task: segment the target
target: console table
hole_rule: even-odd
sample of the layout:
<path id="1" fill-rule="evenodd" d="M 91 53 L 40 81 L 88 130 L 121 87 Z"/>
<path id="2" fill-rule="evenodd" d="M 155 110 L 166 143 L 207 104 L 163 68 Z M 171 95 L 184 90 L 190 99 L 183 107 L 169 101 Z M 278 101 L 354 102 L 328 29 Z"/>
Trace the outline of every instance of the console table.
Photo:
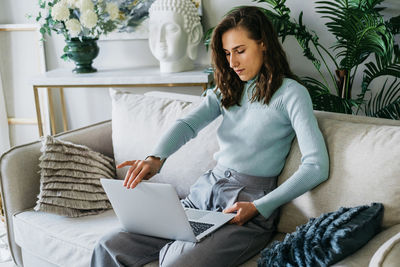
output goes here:
<path id="1" fill-rule="evenodd" d="M 183 87 L 200 86 L 205 90 L 212 79 L 212 74 L 205 72 L 207 66 L 197 66 L 194 70 L 176 73 L 160 73 L 158 65 L 154 67 L 147 67 L 124 69 L 101 69 L 94 73 L 84 74 L 74 74 L 71 69 L 58 69 L 52 70 L 32 78 L 32 84 L 34 92 L 35 104 L 37 116 L 39 135 L 43 137 L 43 126 L 41 109 L 39 99 L 39 88 L 47 88 L 48 98 L 48 105 L 51 131 L 52 135 L 56 133 L 55 124 L 55 119 L 53 103 L 51 95 L 52 89 L 59 89 L 63 124 L 64 131 L 68 131 L 67 116 L 64 97 L 63 88 L 115 87 Z"/>

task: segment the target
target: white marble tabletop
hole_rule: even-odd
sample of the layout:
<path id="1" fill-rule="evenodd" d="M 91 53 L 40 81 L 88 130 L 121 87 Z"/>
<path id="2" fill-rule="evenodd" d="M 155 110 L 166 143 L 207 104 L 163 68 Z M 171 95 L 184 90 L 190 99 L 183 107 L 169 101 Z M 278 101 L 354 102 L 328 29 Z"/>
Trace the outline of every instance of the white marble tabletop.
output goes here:
<path id="1" fill-rule="evenodd" d="M 158 66 L 151 66 L 149 67 L 142 67 L 123 69 L 98 69 L 96 73 L 80 74 L 72 73 L 72 69 L 55 69 L 40 75 L 32 77 L 32 85 L 37 87 L 56 86 L 68 87 L 69 86 L 102 85 L 141 85 L 174 84 L 206 84 L 212 80 L 212 74 L 206 73 L 207 66 L 198 66 L 193 70 L 184 72 L 172 73 L 161 73 Z"/>

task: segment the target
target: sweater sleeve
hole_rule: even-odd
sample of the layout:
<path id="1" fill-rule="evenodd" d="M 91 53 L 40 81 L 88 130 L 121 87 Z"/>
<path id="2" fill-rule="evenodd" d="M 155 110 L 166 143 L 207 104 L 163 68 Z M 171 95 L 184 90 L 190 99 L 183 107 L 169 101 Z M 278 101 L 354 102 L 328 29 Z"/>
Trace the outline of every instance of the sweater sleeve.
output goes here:
<path id="1" fill-rule="evenodd" d="M 313 112 L 311 99 L 306 89 L 302 86 L 296 83 L 292 83 L 287 95 L 283 98 L 288 117 L 295 132 L 302 156 L 300 165 L 297 171 L 287 180 L 273 191 L 261 198 L 253 202 L 260 213 L 267 219 L 275 209 L 310 190 L 324 181 L 328 178 L 329 170 L 329 160 L 327 151 L 323 137 Z"/>
<path id="2" fill-rule="evenodd" d="M 167 158 L 185 144 L 191 139 L 197 136 L 198 132 L 219 116 L 221 113 L 220 102 L 217 96 L 213 90 L 210 89 L 206 91 L 206 96 L 197 107 L 184 117 L 179 119 L 164 133 L 155 147 L 151 155 L 163 159 Z"/>

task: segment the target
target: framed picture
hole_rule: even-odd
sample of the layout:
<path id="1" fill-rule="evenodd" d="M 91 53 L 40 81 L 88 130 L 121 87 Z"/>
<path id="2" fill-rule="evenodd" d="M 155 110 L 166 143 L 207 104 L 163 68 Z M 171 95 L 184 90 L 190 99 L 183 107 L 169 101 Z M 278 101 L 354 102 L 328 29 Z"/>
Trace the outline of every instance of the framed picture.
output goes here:
<path id="1" fill-rule="evenodd" d="M 121 28 L 104 36 L 99 39 L 101 40 L 113 40 L 136 39 L 148 39 L 148 12 L 150 7 L 155 0 L 112 0 L 119 5 L 120 15 L 123 20 L 123 24 Z"/>
<path id="2" fill-rule="evenodd" d="M 148 24 L 149 22 L 148 17 L 149 13 L 149 9 L 155 0 L 110 0 L 117 3 L 119 7 L 121 15 L 123 18 L 123 25 L 120 29 L 101 37 L 100 40 L 116 40 L 139 39 L 148 39 L 149 32 L 148 31 Z M 202 11 L 201 0 L 190 0 L 195 4 L 200 16 L 202 16 Z"/>

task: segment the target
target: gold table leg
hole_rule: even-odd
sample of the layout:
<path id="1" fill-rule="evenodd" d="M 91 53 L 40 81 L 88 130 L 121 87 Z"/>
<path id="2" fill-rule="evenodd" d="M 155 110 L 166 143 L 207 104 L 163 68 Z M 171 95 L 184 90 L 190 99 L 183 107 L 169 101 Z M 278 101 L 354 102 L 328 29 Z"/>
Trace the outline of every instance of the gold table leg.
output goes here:
<path id="1" fill-rule="evenodd" d="M 60 97 L 62 113 L 63 125 L 63 130 L 66 131 L 68 130 L 67 116 L 66 109 L 64 94 L 63 88 L 60 88 Z"/>
<path id="2" fill-rule="evenodd" d="M 50 118 L 51 130 L 52 135 L 56 134 L 56 128 L 55 121 L 54 110 L 52 96 L 52 88 L 47 88 L 48 95 L 49 111 L 50 115 L 49 113 Z"/>
<path id="3" fill-rule="evenodd" d="M 39 134 L 40 137 L 43 136 L 43 128 L 41 116 L 40 104 L 39 100 L 38 91 L 38 87 L 34 86 L 33 86 L 35 102 L 36 111 L 37 115 L 37 119 Z"/>

